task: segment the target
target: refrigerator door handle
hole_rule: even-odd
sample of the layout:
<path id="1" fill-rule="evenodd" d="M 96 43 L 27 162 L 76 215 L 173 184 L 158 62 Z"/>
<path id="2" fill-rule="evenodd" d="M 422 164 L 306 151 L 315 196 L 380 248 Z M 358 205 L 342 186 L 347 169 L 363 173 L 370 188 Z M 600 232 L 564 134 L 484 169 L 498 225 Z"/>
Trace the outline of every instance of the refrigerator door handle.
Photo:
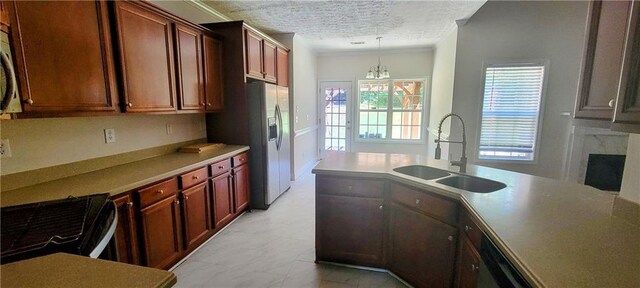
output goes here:
<path id="1" fill-rule="evenodd" d="M 282 125 L 283 125 L 282 120 L 282 116 L 280 110 L 279 104 L 276 104 L 276 114 L 277 120 L 278 134 L 276 142 L 277 151 L 278 149 L 279 151 L 282 143 L 282 132 L 283 134 Z"/>

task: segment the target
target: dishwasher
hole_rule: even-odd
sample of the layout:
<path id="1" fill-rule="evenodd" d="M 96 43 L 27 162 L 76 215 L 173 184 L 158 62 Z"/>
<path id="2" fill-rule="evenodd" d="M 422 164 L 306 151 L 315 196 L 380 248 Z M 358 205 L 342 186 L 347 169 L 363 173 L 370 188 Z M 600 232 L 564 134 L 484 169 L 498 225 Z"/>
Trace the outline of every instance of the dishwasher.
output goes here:
<path id="1" fill-rule="evenodd" d="M 531 287 L 524 278 L 497 247 L 489 237 L 483 234 L 480 251 L 481 261 L 479 268 L 477 286 L 479 288 L 526 288 Z"/>
<path id="2" fill-rule="evenodd" d="M 21 260 L 61 252 L 97 258 L 106 247 L 113 235 L 117 224 L 117 213 L 115 205 L 109 198 L 109 194 L 104 193 L 78 197 L 69 197 L 65 199 L 19 205 L 0 208 L 0 263 L 4 264 Z"/>

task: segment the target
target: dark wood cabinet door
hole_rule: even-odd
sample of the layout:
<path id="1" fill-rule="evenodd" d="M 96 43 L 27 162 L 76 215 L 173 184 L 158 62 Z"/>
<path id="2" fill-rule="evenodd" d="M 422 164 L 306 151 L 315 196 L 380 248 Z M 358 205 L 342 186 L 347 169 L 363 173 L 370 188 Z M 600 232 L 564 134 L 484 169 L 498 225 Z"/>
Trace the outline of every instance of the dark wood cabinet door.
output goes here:
<path id="1" fill-rule="evenodd" d="M 233 215 L 233 204 L 231 176 L 230 172 L 227 172 L 212 179 L 211 182 L 213 197 L 213 203 L 214 225 L 215 229 L 220 229 L 232 219 Z"/>
<path id="2" fill-rule="evenodd" d="M 180 257 L 181 249 L 181 224 L 179 210 L 180 210 L 177 196 L 175 194 L 167 198 L 149 206 L 141 210 L 141 222 L 143 235 L 146 266 L 155 268 L 164 269 L 168 268 Z"/>
<path id="3" fill-rule="evenodd" d="M 316 195 L 316 256 L 317 260 L 378 267 L 382 267 L 384 263 L 384 256 L 383 241 L 384 237 L 383 214 L 383 198 L 366 198 L 342 196 Z"/>
<path id="4" fill-rule="evenodd" d="M 206 104 L 206 111 L 220 111 L 224 109 L 223 87 L 222 58 L 222 43 L 218 40 L 212 37 L 203 34 L 204 68 L 204 89 Z"/>
<path id="5" fill-rule="evenodd" d="M 120 63 L 124 96 L 125 101 L 124 106 L 127 112 L 145 112 L 176 111 L 176 95 L 174 71 L 173 42 L 170 20 L 144 7 L 144 3 L 135 2 L 115 1 L 116 28 L 118 36 Z"/>
<path id="6" fill-rule="evenodd" d="M 391 271 L 415 287 L 451 287 L 453 278 L 457 232 L 456 228 L 393 202 L 390 208 L 390 220 L 389 224 L 390 230 L 390 254 L 389 266 Z"/>
<path id="7" fill-rule="evenodd" d="M 459 257 L 460 257 L 458 264 L 457 275 L 457 287 L 462 288 L 473 288 L 477 287 L 477 280 L 479 271 L 480 259 L 479 254 L 474 247 L 467 237 L 462 237 L 461 246 Z"/>
<path id="8" fill-rule="evenodd" d="M 270 82 L 276 83 L 277 81 L 276 61 L 277 57 L 277 50 L 275 45 L 267 41 L 263 41 L 263 64 L 264 80 Z"/>
<path id="9" fill-rule="evenodd" d="M 278 47 L 277 50 L 277 85 L 279 86 L 288 87 L 289 70 L 289 66 L 288 51 Z"/>
<path id="10" fill-rule="evenodd" d="M 262 38 L 247 30 L 245 30 L 245 38 L 246 56 L 245 54 L 246 72 L 247 76 L 260 79 L 264 79 L 263 68 L 263 49 L 263 42 Z"/>
<path id="11" fill-rule="evenodd" d="M 201 38 L 201 32 L 195 29 L 179 24 L 175 24 L 174 29 L 176 44 L 176 51 L 177 81 L 179 105 L 179 109 L 184 110 L 205 110 L 203 74 L 202 63 Z"/>
<path id="12" fill-rule="evenodd" d="M 136 226 L 134 207 L 131 195 L 128 194 L 112 199 L 116 205 L 118 221 L 114 237 L 119 262 L 140 265 L 140 259 Z"/>
<path id="13" fill-rule="evenodd" d="M 191 188 L 187 189 L 182 192 L 182 204 L 184 219 L 184 230 L 185 234 L 184 241 L 185 249 L 189 249 L 201 243 L 201 240 L 205 238 L 209 230 L 212 226 L 211 223 L 209 191 L 209 187 L 207 181 Z"/>
<path id="14" fill-rule="evenodd" d="M 584 54 L 575 111 L 575 118 L 612 119 L 615 101 L 618 90 L 623 57 L 625 33 L 627 27 L 631 1 L 591 1 L 590 5 Z"/>
<path id="15" fill-rule="evenodd" d="M 632 5 L 625 46 L 620 85 L 614 115 L 612 129 L 622 131 L 634 133 L 640 133 L 640 72 L 640 41 L 640 1 L 634 1 Z"/>
<path id="16" fill-rule="evenodd" d="M 235 209 L 235 213 L 238 213 L 244 210 L 249 204 L 249 192 L 250 194 L 249 185 L 249 180 L 250 182 L 248 164 L 243 164 L 243 165 L 233 168 L 233 177 L 234 195 Z"/>
<path id="17" fill-rule="evenodd" d="M 117 108 L 117 91 L 114 71 L 107 5 L 102 1 L 71 1 L 65 2 L 49 1 L 21 1 L 9 2 L 3 1 L 2 5 L 11 8 L 12 35 L 15 55 L 15 59 L 24 111 L 29 112 L 49 112 L 58 113 L 81 112 L 115 112 Z"/>

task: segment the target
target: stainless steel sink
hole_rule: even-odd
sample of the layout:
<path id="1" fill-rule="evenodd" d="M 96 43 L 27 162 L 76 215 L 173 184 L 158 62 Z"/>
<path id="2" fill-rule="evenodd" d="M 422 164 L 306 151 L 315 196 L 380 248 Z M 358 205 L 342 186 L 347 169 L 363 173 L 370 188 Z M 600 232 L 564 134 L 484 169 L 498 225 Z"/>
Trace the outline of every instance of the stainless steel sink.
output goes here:
<path id="1" fill-rule="evenodd" d="M 481 193 L 487 193 L 496 191 L 504 188 L 507 186 L 503 183 L 491 180 L 481 178 L 468 176 L 457 176 L 459 175 L 441 179 L 435 182 L 448 186 L 472 192 Z"/>
<path id="2" fill-rule="evenodd" d="M 430 180 L 445 177 L 452 174 L 444 170 L 433 168 L 428 166 L 418 165 L 410 165 L 412 166 L 407 166 L 399 167 L 392 170 L 396 171 L 396 172 L 415 177 L 420 178 L 427 180 Z"/>

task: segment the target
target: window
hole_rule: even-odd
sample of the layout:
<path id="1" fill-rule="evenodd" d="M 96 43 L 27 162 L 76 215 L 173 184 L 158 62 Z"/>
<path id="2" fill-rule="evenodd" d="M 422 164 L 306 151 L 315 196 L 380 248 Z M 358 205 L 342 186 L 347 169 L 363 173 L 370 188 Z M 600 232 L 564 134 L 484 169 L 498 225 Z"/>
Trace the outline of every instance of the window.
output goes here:
<path id="1" fill-rule="evenodd" d="M 422 130 L 425 83 L 423 80 L 387 80 L 367 80 L 359 81 L 358 106 L 358 138 L 367 141 L 383 141 L 387 140 L 396 141 L 418 142 L 422 141 Z"/>
<path id="2" fill-rule="evenodd" d="M 485 67 L 484 88 L 478 159 L 483 160 L 502 160 L 533 161 L 535 156 L 537 136 L 539 128 L 540 111 L 544 85 L 545 63 L 520 63 L 516 64 L 493 64 Z"/>

